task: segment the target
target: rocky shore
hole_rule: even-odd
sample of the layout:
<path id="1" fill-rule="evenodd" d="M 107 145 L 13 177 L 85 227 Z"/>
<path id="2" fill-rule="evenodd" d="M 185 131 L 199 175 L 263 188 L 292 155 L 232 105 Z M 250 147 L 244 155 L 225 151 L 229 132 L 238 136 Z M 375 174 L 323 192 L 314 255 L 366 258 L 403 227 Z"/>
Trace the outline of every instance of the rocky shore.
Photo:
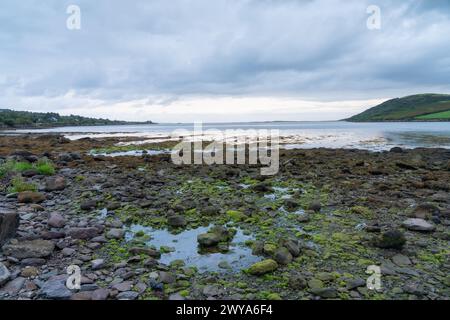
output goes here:
<path id="1" fill-rule="evenodd" d="M 90 153 L 95 149 L 113 148 L 127 139 L 115 138 L 70 140 L 58 135 L 0 136 L 0 163 L 15 163 L 14 169 L 5 169 L 0 178 L 0 299 L 62 299 L 85 300 L 128 299 L 448 299 L 450 295 L 450 149 L 425 149 L 403 150 L 395 147 L 387 153 L 337 149 L 285 150 L 280 152 L 280 172 L 274 176 L 261 176 L 258 166 L 237 165 L 195 166 L 175 166 L 168 154 L 112 157 Z M 70 290 L 66 287 L 67 267 L 81 267 L 81 289 Z M 372 265 L 381 269 L 381 288 L 373 291 L 367 287 L 368 269 Z M 43 170 L 37 164 L 44 158 L 55 170 Z M 18 175 L 21 185 L 36 187 L 10 189 Z"/>

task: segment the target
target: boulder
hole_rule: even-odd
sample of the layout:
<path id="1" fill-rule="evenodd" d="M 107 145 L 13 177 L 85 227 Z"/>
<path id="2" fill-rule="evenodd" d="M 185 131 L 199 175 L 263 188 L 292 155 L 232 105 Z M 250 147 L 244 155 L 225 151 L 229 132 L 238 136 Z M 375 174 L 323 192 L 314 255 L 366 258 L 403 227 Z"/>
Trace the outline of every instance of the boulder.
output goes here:
<path id="1" fill-rule="evenodd" d="M 289 251 L 289 250 L 283 247 L 280 247 L 275 251 L 274 258 L 275 261 L 280 264 L 285 265 L 289 264 L 292 260 L 293 259 L 292 255 Z"/>
<path id="2" fill-rule="evenodd" d="M 13 237 L 16 233 L 16 231 L 19 225 L 20 219 L 19 214 L 15 211 L 4 211 L 0 208 L 0 247 L 9 239 Z"/>
<path id="3" fill-rule="evenodd" d="M 19 203 L 40 203 L 47 199 L 46 198 L 44 194 L 37 192 L 28 191 L 24 191 L 19 193 L 17 198 Z"/>
<path id="4" fill-rule="evenodd" d="M 218 245 L 221 242 L 226 242 L 231 241 L 234 235 L 234 234 L 225 228 L 221 226 L 216 226 L 212 228 L 206 233 L 197 235 L 197 238 L 199 245 L 205 247 L 210 247 Z"/>
<path id="5" fill-rule="evenodd" d="M 423 219 L 415 218 L 411 218 L 406 220 L 402 223 L 402 224 L 406 229 L 416 231 L 426 232 L 430 232 L 435 230 L 435 226 L 433 224 L 429 223 Z"/>
<path id="6" fill-rule="evenodd" d="M 106 233 L 106 238 L 111 239 L 122 239 L 124 237 L 125 233 L 126 232 L 122 229 L 115 228 L 111 229 Z"/>
<path id="7" fill-rule="evenodd" d="M 252 275 L 263 275 L 267 273 L 270 273 L 274 271 L 278 268 L 278 263 L 275 261 L 271 259 L 267 259 L 256 263 L 251 266 L 248 270 L 248 273 Z"/>
<path id="8" fill-rule="evenodd" d="M 68 276 L 64 275 L 60 275 L 58 276 L 54 276 L 50 278 L 43 284 L 39 293 L 39 297 L 46 299 L 59 300 L 67 300 L 71 298 L 72 294 L 71 290 L 66 287 L 66 281 Z"/>
<path id="9" fill-rule="evenodd" d="M 0 287 L 2 287 L 10 278 L 11 274 L 7 267 L 2 263 L 0 261 Z"/>
<path id="10" fill-rule="evenodd" d="M 167 219 L 168 225 L 175 228 L 179 227 L 183 227 L 186 226 L 187 222 L 185 218 L 185 217 L 178 215 L 172 215 L 174 216 L 169 216 Z"/>
<path id="11" fill-rule="evenodd" d="M 47 257 L 52 254 L 55 248 L 55 244 L 51 241 L 45 240 L 32 240 L 30 241 L 24 241 L 15 243 L 11 243 L 3 246 L 3 251 L 5 255 L 11 256 L 18 259 L 35 258 L 42 258 Z"/>
<path id="12" fill-rule="evenodd" d="M 147 255 L 154 258 L 158 258 L 162 255 L 161 254 L 159 251 L 152 248 L 142 247 L 132 247 L 134 248 L 130 248 L 129 251 L 132 255 L 140 255 L 142 254 Z"/>
<path id="13" fill-rule="evenodd" d="M 45 190 L 49 192 L 55 191 L 59 191 L 64 190 L 66 186 L 66 182 L 64 177 L 60 176 L 55 176 L 57 177 L 51 177 L 46 180 L 45 185 Z"/>
<path id="14" fill-rule="evenodd" d="M 74 239 L 80 239 L 84 240 L 89 239 L 96 237 L 99 233 L 99 229 L 92 227 L 87 227 L 85 228 L 71 228 L 67 230 L 66 235 L 69 236 Z"/>
<path id="15" fill-rule="evenodd" d="M 415 218 L 424 219 L 429 219 L 433 217 L 431 216 L 439 216 L 440 214 L 440 209 L 435 206 L 434 205 L 425 203 L 426 204 L 421 204 L 416 207 L 411 215 Z"/>
<path id="16" fill-rule="evenodd" d="M 320 212 L 322 206 L 321 205 L 320 201 L 312 201 L 309 206 L 308 209 L 309 210 L 316 212 Z"/>
<path id="17" fill-rule="evenodd" d="M 88 200 L 81 203 L 80 206 L 81 209 L 86 211 L 90 210 L 95 209 L 97 205 L 97 201 L 95 200 Z"/>
<path id="18" fill-rule="evenodd" d="M 64 218 L 61 214 L 57 213 L 51 213 L 48 221 L 48 225 L 51 227 L 56 228 L 61 228 L 65 226 L 66 222 Z"/>
<path id="19" fill-rule="evenodd" d="M 406 241 L 404 234 L 401 231 L 397 230 L 390 230 L 385 232 L 379 237 L 375 238 L 374 245 L 381 248 L 390 249 L 398 249 L 398 250 L 402 249 Z"/>

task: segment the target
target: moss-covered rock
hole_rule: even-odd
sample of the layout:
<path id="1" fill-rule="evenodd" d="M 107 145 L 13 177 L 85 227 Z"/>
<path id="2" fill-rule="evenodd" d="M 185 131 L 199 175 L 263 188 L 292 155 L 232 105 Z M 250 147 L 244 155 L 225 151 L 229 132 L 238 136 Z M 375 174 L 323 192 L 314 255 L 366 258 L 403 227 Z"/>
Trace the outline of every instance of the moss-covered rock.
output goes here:
<path id="1" fill-rule="evenodd" d="M 248 273 L 252 275 L 262 275 L 275 271 L 278 267 L 278 263 L 275 261 L 271 259 L 267 259 L 256 263 L 251 266 L 248 270 Z"/>

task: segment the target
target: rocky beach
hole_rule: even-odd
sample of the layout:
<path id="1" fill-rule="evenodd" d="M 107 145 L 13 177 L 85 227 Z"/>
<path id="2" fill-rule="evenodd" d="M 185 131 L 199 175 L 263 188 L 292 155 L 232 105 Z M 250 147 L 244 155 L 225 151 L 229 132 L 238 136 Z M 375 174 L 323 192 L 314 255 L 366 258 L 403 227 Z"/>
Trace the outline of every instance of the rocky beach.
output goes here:
<path id="1" fill-rule="evenodd" d="M 70 140 L 59 134 L 0 135 L 0 299 L 144 300 L 165 299 L 299 300 L 304 299 L 416 299 L 433 300 L 450 298 L 450 149 L 407 149 L 393 148 L 389 151 L 374 152 L 352 149 L 297 149 L 280 151 L 280 172 L 273 176 L 261 176 L 258 165 L 174 165 L 168 153 L 146 151 L 133 155 L 113 156 L 115 152 L 133 151 L 136 146 L 123 145 L 139 138 L 89 138 Z M 66 285 L 69 266 L 78 266 L 81 271 L 81 288 L 70 290 Z M 379 266 L 381 273 L 381 288 L 372 291 L 367 285 L 369 266 Z M 174 142 L 139 144 L 140 149 L 167 150 Z"/>

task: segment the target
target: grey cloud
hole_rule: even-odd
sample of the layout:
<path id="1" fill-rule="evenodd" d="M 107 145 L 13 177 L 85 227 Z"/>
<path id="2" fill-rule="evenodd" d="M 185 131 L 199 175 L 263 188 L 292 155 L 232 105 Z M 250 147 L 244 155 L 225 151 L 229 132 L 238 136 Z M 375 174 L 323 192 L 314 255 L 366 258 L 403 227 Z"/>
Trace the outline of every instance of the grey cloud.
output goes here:
<path id="1" fill-rule="evenodd" d="M 338 0 L 283 1 L 267 0 L 206 0 L 98 1 L 78 0 L 68 1 L 6 0 L 1 3 L 0 24 L 0 66 L 6 81 L 0 81 L 0 91 L 19 96 L 58 96 L 71 91 L 97 99 L 114 102 L 140 98 L 167 105 L 184 95 L 280 95 L 308 97 L 318 97 L 324 100 L 385 97 L 386 93 L 393 94 L 449 89 L 450 70 L 449 51 L 450 14 L 448 1 Z M 70 31 L 65 28 L 66 8 L 68 4 L 79 4 L 82 12 L 82 30 Z M 382 30 L 370 31 L 366 29 L 367 5 L 377 3 L 382 9 Z"/>

